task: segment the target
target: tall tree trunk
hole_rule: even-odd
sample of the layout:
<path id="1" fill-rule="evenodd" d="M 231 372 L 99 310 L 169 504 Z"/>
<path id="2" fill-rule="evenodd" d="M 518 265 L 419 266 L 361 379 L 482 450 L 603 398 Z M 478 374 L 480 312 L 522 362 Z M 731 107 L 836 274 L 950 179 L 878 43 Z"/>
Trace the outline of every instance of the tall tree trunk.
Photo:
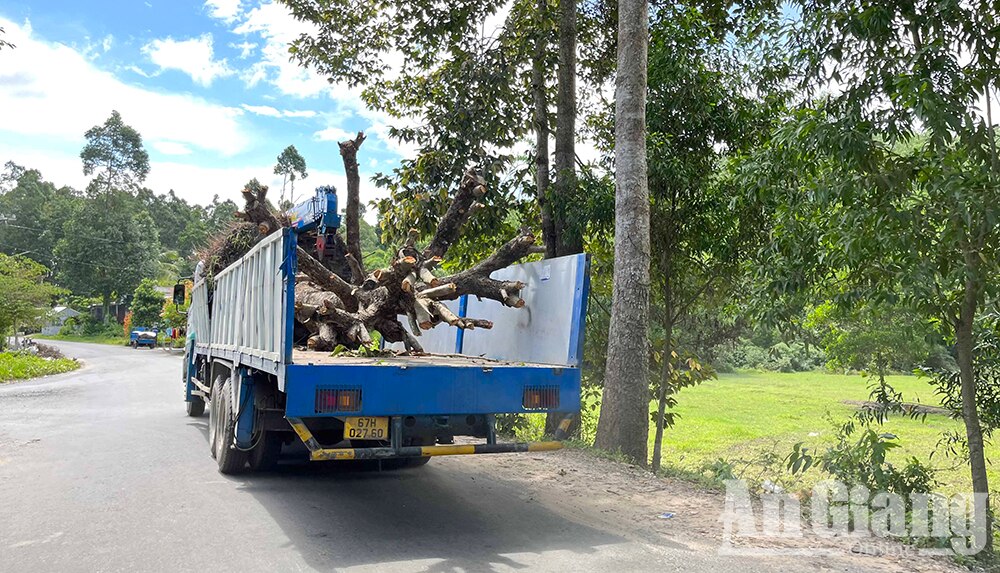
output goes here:
<path id="1" fill-rule="evenodd" d="M 536 137 L 536 145 L 535 156 L 536 172 L 535 176 L 537 199 L 541 215 L 542 232 L 546 258 L 558 257 L 559 239 L 553 218 L 552 205 L 549 199 L 550 188 L 548 103 L 546 89 L 547 23 L 548 0 L 538 0 L 536 4 L 536 34 L 532 67 L 533 115 Z M 545 430 L 546 435 L 554 435 L 564 415 L 559 412 L 549 412 L 546 417 Z"/>
<path id="2" fill-rule="evenodd" d="M 110 321 L 110 316 L 111 294 L 109 291 L 104 291 L 102 294 L 102 309 L 103 313 L 102 322 L 107 323 Z"/>
<path id="3" fill-rule="evenodd" d="M 969 454 L 972 483 L 974 493 L 989 494 L 988 479 L 984 453 L 983 435 L 978 416 L 975 377 L 973 365 L 974 342 L 973 335 L 973 326 L 976 313 L 979 290 L 972 278 L 966 280 L 965 290 L 959 316 L 955 324 L 956 343 L 960 373 L 962 414 L 965 424 Z M 992 523 L 987 528 L 987 548 L 992 547 Z M 985 505 L 988 511 L 989 502 Z"/>
<path id="4" fill-rule="evenodd" d="M 554 224 L 557 241 L 556 251 L 559 256 L 582 252 L 582 232 L 579 221 L 570 220 L 567 214 L 569 204 L 577 186 L 577 180 L 575 167 L 576 105 L 576 0 L 559 0 L 559 49 L 557 78 L 558 82 L 555 152 L 554 164 L 556 173 L 554 194 L 556 204 L 553 210 L 556 219 Z"/>
<path id="5" fill-rule="evenodd" d="M 647 378 L 650 271 L 650 208 L 647 176 L 645 119 L 648 43 L 648 4 L 646 0 L 624 0 L 619 3 L 615 123 L 616 195 L 614 281 L 604 392 L 595 445 L 606 450 L 618 450 L 643 464 L 647 462 L 649 406 Z"/>
<path id="6" fill-rule="evenodd" d="M 549 161 L 549 142 L 548 105 L 546 89 L 546 66 L 547 44 L 546 38 L 547 0 L 537 0 L 536 34 L 532 69 L 533 111 L 533 119 L 536 135 L 536 151 L 535 155 L 536 171 L 535 177 L 537 198 L 540 210 L 544 245 L 546 250 L 545 258 L 553 258 L 557 256 L 558 238 L 553 220 L 552 207 L 548 197 L 550 184 Z"/>
<path id="7" fill-rule="evenodd" d="M 362 278 L 364 275 L 363 258 L 360 247 L 360 229 L 359 225 L 360 211 L 360 184 L 359 167 L 357 159 L 357 153 L 365 138 L 364 132 L 358 132 L 356 139 L 339 142 L 340 152 L 344 162 L 347 184 L 347 195 L 345 221 L 347 240 L 347 251 L 359 265 Z"/>

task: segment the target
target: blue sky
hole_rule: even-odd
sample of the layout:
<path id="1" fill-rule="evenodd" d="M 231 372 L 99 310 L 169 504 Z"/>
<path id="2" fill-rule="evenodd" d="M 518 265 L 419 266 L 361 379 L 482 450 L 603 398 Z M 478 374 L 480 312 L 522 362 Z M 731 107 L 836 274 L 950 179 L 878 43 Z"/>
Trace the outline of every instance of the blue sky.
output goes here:
<path id="1" fill-rule="evenodd" d="M 162 194 L 171 189 L 189 201 L 206 204 L 214 194 L 235 199 L 246 180 L 254 176 L 271 184 L 275 197 L 282 183 L 271 173 L 278 153 L 293 143 L 307 160 L 310 176 L 296 187 L 297 198 L 317 185 L 331 184 L 344 189 L 343 168 L 336 143 L 363 129 L 370 136 L 358 157 L 362 173 L 362 200 L 369 201 L 380 194 L 367 179 L 376 172 L 389 170 L 412 151 L 397 145 L 386 136 L 389 119 L 366 109 L 355 90 L 333 84 L 287 60 L 287 43 L 309 28 L 290 17 L 283 6 L 260 0 L 131 0 L 127 1 L 7 0 L 0 8 L 0 25 L 16 49 L 0 51 L 0 163 L 10 160 L 41 170 L 47 179 L 81 188 L 87 185 L 78 156 L 86 129 L 103 122 L 114 108 L 142 134 L 152 162 L 147 186 Z"/>

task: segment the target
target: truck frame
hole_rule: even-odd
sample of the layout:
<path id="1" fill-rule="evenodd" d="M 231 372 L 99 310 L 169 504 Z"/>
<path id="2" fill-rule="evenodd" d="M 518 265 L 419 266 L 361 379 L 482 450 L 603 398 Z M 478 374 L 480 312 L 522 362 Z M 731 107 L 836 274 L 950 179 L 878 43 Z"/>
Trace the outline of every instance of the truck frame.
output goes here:
<path id="1" fill-rule="evenodd" d="M 560 434 L 564 435 L 572 415 L 579 411 L 583 338 L 589 283 L 589 258 L 582 254 L 517 265 L 494 272 L 494 278 L 525 281 L 525 309 L 506 308 L 494 301 L 463 298 L 447 303 L 460 316 L 478 316 L 494 321 L 494 329 L 465 331 L 443 324 L 422 333 L 421 342 L 427 354 L 338 355 L 296 348 L 294 314 L 298 235 L 308 232 L 335 232 L 340 223 L 333 188 L 319 188 L 315 196 L 292 209 L 292 226 L 272 233 L 214 278 L 214 290 L 197 276 L 191 294 L 183 371 L 184 395 L 188 416 L 201 416 L 209 408 L 209 448 L 222 473 L 268 469 L 276 465 L 282 446 L 300 439 L 312 460 L 378 459 L 390 466 L 420 465 L 437 455 L 478 454 L 552 450 L 562 448 L 561 442 L 499 443 L 496 434 L 496 414 L 565 412 Z M 400 343 L 384 348 L 402 350 Z"/>

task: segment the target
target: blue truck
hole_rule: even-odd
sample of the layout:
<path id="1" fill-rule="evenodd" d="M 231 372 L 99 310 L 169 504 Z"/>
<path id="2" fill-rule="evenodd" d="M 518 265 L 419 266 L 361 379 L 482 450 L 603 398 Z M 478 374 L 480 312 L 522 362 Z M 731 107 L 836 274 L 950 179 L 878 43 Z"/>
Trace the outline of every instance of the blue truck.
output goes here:
<path id="1" fill-rule="evenodd" d="M 130 345 L 135 349 L 142 347 L 156 348 L 157 342 L 157 331 L 152 328 L 142 326 L 138 326 L 131 329 L 129 336 L 130 338 Z"/>
<path id="2" fill-rule="evenodd" d="M 292 226 L 270 234 L 239 260 L 216 275 L 213 289 L 196 274 L 188 315 L 183 374 L 187 415 L 200 416 L 209 409 L 209 447 L 222 473 L 265 470 L 275 466 L 282 448 L 300 440 L 313 460 L 381 460 L 387 466 L 424 465 L 432 456 L 555 450 L 562 442 L 498 443 L 494 419 L 500 413 L 565 413 L 564 431 L 572 414 L 579 411 L 584 322 L 589 285 L 589 259 L 583 254 L 517 265 L 494 272 L 494 278 L 523 281 L 525 309 L 506 308 L 494 301 L 465 297 L 449 303 L 458 315 L 492 319 L 494 328 L 465 331 L 442 324 L 420 335 L 425 354 L 381 352 L 372 356 L 339 355 L 309 350 L 294 345 L 294 293 L 298 236 L 309 231 L 335 232 L 340 223 L 336 195 L 331 188 L 319 188 L 315 196 L 292 209 Z"/>

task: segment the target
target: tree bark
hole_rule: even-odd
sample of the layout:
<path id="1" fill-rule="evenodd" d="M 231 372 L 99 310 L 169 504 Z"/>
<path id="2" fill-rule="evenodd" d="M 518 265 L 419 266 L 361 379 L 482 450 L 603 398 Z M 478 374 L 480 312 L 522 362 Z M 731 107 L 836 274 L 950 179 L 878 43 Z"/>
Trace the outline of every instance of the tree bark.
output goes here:
<path id="1" fill-rule="evenodd" d="M 102 311 L 103 313 L 102 322 L 107 323 L 109 322 L 110 315 L 111 295 L 110 291 L 106 291 L 102 293 Z"/>
<path id="2" fill-rule="evenodd" d="M 551 204 L 548 198 L 550 184 L 549 161 L 549 140 L 548 105 L 545 80 L 547 47 L 546 34 L 547 0 L 537 0 L 535 48 L 532 67 L 533 111 L 533 119 L 536 135 L 536 147 L 535 154 L 536 172 L 535 176 L 537 200 L 540 210 L 545 254 L 545 258 L 553 258 L 557 256 L 558 238 L 554 225 Z"/>
<path id="3" fill-rule="evenodd" d="M 645 465 L 647 461 L 649 407 L 648 376 L 648 337 L 650 273 L 650 210 L 647 178 L 645 116 L 648 44 L 648 4 L 646 0 L 626 0 L 619 3 L 615 123 L 616 193 L 614 280 L 604 392 L 595 445 L 606 450 L 617 450 Z"/>
<path id="4" fill-rule="evenodd" d="M 957 360 L 960 371 L 962 416 L 965 424 L 969 454 L 973 492 L 989 495 L 989 489 L 982 431 L 978 415 L 975 376 L 973 363 L 974 345 L 973 327 L 977 308 L 979 289 L 973 279 L 967 278 L 960 313 L 955 325 Z M 992 547 L 992 524 L 988 520 L 986 548 Z M 986 506 L 990 507 L 988 500 Z"/>
<path id="5" fill-rule="evenodd" d="M 357 158 L 357 153 L 365 138 L 364 132 L 359 132 L 354 139 L 338 143 L 344 164 L 347 184 L 347 194 L 345 223 L 347 239 L 347 252 L 352 256 L 359 267 L 361 277 L 365 274 L 362 254 L 360 246 L 360 229 L 359 225 L 360 211 L 360 200 L 359 196 L 360 184 L 359 168 Z"/>
<path id="6" fill-rule="evenodd" d="M 558 243 L 556 247 L 557 256 L 562 256 L 582 252 L 582 236 L 578 221 L 571 220 L 567 214 L 569 205 L 575 192 L 577 181 L 575 165 L 576 85 L 576 0 L 559 0 L 559 39 L 557 107 L 557 117 L 554 164 L 556 173 L 556 181 L 554 190 L 555 202 L 554 210 L 555 218 L 554 225 Z"/>

